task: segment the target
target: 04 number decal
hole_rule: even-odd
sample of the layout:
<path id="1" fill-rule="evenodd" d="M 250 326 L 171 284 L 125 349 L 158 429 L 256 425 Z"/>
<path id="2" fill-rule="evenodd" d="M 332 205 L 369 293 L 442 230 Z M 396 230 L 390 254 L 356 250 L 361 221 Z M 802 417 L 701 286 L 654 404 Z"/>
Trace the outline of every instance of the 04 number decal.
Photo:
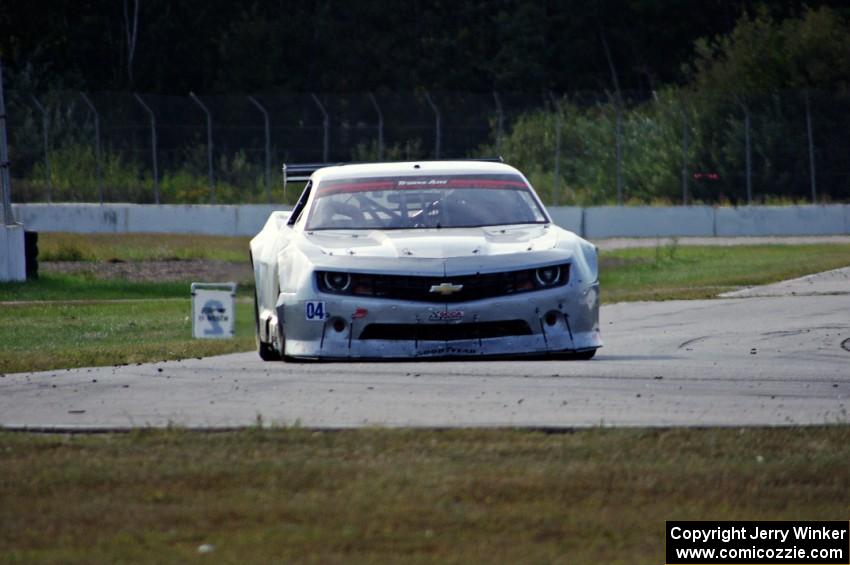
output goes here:
<path id="1" fill-rule="evenodd" d="M 305 318 L 309 321 L 323 321 L 326 317 L 325 303 L 317 301 L 307 301 L 305 307 Z"/>

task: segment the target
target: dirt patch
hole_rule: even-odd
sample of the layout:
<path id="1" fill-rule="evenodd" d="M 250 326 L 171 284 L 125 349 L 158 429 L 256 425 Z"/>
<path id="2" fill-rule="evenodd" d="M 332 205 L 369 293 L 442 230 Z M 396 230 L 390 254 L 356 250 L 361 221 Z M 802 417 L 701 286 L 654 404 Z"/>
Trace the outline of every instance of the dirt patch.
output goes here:
<path id="1" fill-rule="evenodd" d="M 232 281 L 240 283 L 251 283 L 253 278 L 250 263 L 213 260 L 182 260 L 176 261 L 92 262 L 52 261 L 39 263 L 39 270 L 43 273 L 81 274 L 100 279 L 114 279 L 138 282 L 177 282 L 196 281 L 215 282 Z"/>

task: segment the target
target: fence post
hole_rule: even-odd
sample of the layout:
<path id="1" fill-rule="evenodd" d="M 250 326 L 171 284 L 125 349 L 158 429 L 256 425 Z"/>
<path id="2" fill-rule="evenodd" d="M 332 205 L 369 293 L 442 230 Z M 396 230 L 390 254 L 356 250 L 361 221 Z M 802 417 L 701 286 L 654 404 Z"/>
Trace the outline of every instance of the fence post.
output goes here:
<path id="1" fill-rule="evenodd" d="M 215 184 L 213 170 L 213 149 L 212 126 L 212 117 L 209 110 L 193 92 L 190 92 L 189 95 L 205 113 L 207 118 L 207 133 L 208 141 L 207 145 L 208 153 L 208 175 L 210 190 L 210 203 L 215 205 Z"/>
<path id="2" fill-rule="evenodd" d="M 805 90 L 805 102 L 807 129 L 810 172 L 810 177 L 812 200 L 813 205 L 817 203 L 816 177 L 815 156 L 815 151 L 814 144 L 809 91 Z"/>
<path id="3" fill-rule="evenodd" d="M 329 148 L 330 124 L 329 115 L 322 103 L 315 93 L 310 93 L 313 100 L 318 107 L 323 116 L 323 162 L 325 163 L 329 162 Z"/>
<path id="4" fill-rule="evenodd" d="M 441 139 L 441 117 L 440 110 L 433 101 L 429 93 L 426 90 L 425 95 L 426 99 L 435 115 L 435 159 L 440 159 Z"/>
<path id="5" fill-rule="evenodd" d="M 621 120 L 622 122 L 620 101 L 619 98 L 615 101 L 616 121 L 615 127 L 616 143 L 616 181 L 617 203 L 618 207 L 623 205 L 623 198 L 622 163 L 622 152 L 621 129 Z"/>
<path id="6" fill-rule="evenodd" d="M 560 170 L 561 134 L 561 107 L 559 101 L 552 92 L 549 92 L 555 115 L 555 141 L 554 168 L 552 188 L 552 204 L 557 206 L 558 202 L 559 192 Z"/>
<path id="7" fill-rule="evenodd" d="M 751 125 L 751 121 L 749 109 L 745 107 L 745 144 L 746 176 L 747 199 L 748 205 L 752 205 L 752 171 L 751 148 L 751 135 L 750 131 Z"/>
<path id="8" fill-rule="evenodd" d="M 101 154 L 99 120 L 99 115 L 94 105 L 84 92 L 80 92 L 80 96 L 89 108 L 94 117 L 95 137 L 95 147 L 96 171 L 98 182 L 98 189 L 99 199 L 101 206 L 104 202 L 104 194 L 102 173 Z"/>
<path id="9" fill-rule="evenodd" d="M 378 161 L 383 161 L 384 157 L 384 125 L 382 112 L 376 98 L 373 93 L 369 92 L 369 97 L 378 117 L 377 129 L 378 135 Z"/>
<path id="10" fill-rule="evenodd" d="M 273 203 L 272 202 L 270 183 L 271 151 L 270 132 L 270 122 L 268 114 L 265 108 L 252 96 L 247 96 L 248 100 L 263 114 L 264 120 L 265 142 L 265 172 L 264 176 L 266 197 L 269 204 Z"/>
<path id="11" fill-rule="evenodd" d="M 497 117 L 497 129 L 496 146 L 497 152 L 501 157 L 501 148 L 504 132 L 504 116 L 503 109 L 498 92 L 493 91 L 493 95 L 496 107 Z"/>
<path id="12" fill-rule="evenodd" d="M 689 129 L 689 125 L 688 114 L 683 102 L 680 100 L 680 107 L 682 118 L 682 191 L 683 205 L 686 206 L 689 204 L 688 167 Z"/>
<path id="13" fill-rule="evenodd" d="M 158 183 L 158 169 L 157 148 L 156 119 L 155 115 L 151 108 L 146 104 L 139 94 L 134 93 L 134 97 L 148 114 L 150 119 L 151 135 L 151 148 L 152 156 L 153 178 L 154 200 L 156 204 L 160 204 L 160 197 Z"/>
<path id="14" fill-rule="evenodd" d="M 34 95 L 30 97 L 42 115 L 43 145 L 45 168 L 46 196 L 48 203 L 52 202 L 52 182 L 49 157 L 49 115 L 46 109 Z"/>
<path id="15" fill-rule="evenodd" d="M 4 225 L 11 226 L 15 224 L 11 203 L 10 164 L 8 155 L 8 151 L 6 131 L 6 116 L 2 75 L 2 61 L 0 61 L 0 193 L 2 193 L 2 197 L 3 219 Z"/>

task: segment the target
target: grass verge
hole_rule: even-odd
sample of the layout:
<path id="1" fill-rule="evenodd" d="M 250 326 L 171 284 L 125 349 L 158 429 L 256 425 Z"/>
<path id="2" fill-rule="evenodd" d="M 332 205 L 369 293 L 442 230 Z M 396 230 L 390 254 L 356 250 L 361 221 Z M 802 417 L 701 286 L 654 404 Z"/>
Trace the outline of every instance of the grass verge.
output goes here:
<path id="1" fill-rule="evenodd" d="M 641 430 L 591 430 L 562 434 L 497 430 L 368 430 L 337 432 L 253 429 L 235 433 L 201 434 L 175 430 L 99 436 L 0 434 L 0 550 L 10 562 L 193 562 L 211 558 L 226 562 L 401 562 L 409 563 L 482 562 L 663 563 L 664 520 L 720 520 L 845 519 L 850 496 L 850 428 L 845 426 L 810 428 Z M 199 553 L 201 544 L 211 545 L 212 555 Z"/>
<path id="2" fill-rule="evenodd" d="M 119 364 L 203 356 L 249 350 L 254 347 L 253 302 L 237 301 L 236 338 L 231 340 L 194 340 L 191 336 L 191 305 L 186 291 L 181 298 L 132 301 L 96 301 L 70 304 L 59 301 L 36 304 L 0 305 L 0 373 L 4 373 Z"/>
<path id="3" fill-rule="evenodd" d="M 721 247 L 697 247 L 670 245 L 662 247 L 631 249 L 602 252 L 600 258 L 600 285 L 603 302 L 712 298 L 721 293 L 742 287 L 766 284 L 850 265 L 850 244 L 813 244 L 809 245 L 764 245 Z"/>

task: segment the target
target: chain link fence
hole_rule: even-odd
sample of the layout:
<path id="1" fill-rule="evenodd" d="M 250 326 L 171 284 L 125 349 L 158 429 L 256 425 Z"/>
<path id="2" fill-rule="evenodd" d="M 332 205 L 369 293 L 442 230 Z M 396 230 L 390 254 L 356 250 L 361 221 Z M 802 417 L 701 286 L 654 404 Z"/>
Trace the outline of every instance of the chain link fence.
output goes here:
<path id="1" fill-rule="evenodd" d="M 794 91 L 736 94 L 728 92 L 694 93 L 672 90 L 642 95 L 595 92 L 561 94 L 433 92 L 219 96 L 169 96 L 119 92 L 27 92 L 11 90 L 6 98 L 13 201 L 20 202 L 249 203 L 258 202 L 293 202 L 297 188 L 284 193 L 279 168 L 283 162 L 355 162 L 462 158 L 499 155 L 525 172 L 545 200 L 551 204 L 710 203 L 732 204 L 849 201 L 850 193 L 850 97 L 815 91 Z"/>

